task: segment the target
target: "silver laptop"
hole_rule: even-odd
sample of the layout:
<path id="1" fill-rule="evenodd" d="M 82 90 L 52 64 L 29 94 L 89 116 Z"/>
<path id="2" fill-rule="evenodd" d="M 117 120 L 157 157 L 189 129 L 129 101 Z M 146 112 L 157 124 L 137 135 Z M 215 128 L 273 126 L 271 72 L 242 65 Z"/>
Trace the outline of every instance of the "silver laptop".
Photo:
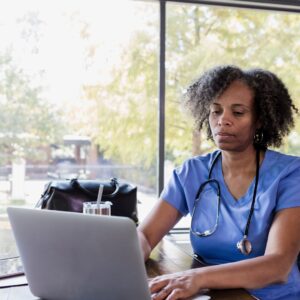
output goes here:
<path id="1" fill-rule="evenodd" d="M 47 299 L 68 299 L 77 300 L 103 299 L 107 300 L 130 299 L 141 299 L 146 300 L 151 299 L 148 287 L 146 271 L 138 241 L 135 224 L 129 219 L 121 217 L 94 216 L 76 213 L 10 207 L 7 210 L 30 289 L 35 296 Z"/>

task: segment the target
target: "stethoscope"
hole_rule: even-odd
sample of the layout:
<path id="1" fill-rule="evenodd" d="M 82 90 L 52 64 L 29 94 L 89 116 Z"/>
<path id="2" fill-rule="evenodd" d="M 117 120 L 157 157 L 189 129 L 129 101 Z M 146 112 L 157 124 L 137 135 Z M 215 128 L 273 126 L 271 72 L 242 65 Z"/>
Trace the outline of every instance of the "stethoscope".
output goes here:
<path id="1" fill-rule="evenodd" d="M 211 174 L 214 166 L 221 154 L 221 150 L 216 156 L 213 161 L 209 171 L 208 180 L 201 184 L 197 192 L 192 213 L 191 229 L 190 230 L 193 235 L 200 237 L 206 237 L 212 235 L 216 230 L 218 226 L 220 211 L 220 203 L 221 199 L 220 194 L 220 187 L 219 182 L 215 179 L 211 179 Z M 214 184 L 217 190 L 218 203 L 217 206 L 217 213 L 216 217 L 215 224 L 212 229 L 206 230 L 202 232 L 193 229 L 193 219 L 198 204 L 200 200 L 200 195 L 207 184 Z M 256 172 L 255 183 L 252 200 L 251 206 L 248 217 L 245 229 L 243 234 L 243 238 L 237 242 L 237 248 L 241 253 L 245 255 L 249 255 L 252 251 L 252 247 L 251 243 L 248 238 L 248 234 L 252 216 L 253 215 L 257 189 L 259 177 L 259 156 L 260 152 L 257 148 L 256 155 Z"/>

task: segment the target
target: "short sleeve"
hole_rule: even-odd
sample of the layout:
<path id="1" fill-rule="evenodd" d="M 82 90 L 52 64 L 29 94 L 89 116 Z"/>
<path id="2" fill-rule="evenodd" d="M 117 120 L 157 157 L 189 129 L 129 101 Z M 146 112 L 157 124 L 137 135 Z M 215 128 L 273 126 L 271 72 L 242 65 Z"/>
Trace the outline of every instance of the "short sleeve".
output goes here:
<path id="1" fill-rule="evenodd" d="M 182 184 L 178 175 L 178 172 L 180 172 L 180 169 L 174 169 L 173 172 L 169 181 L 165 188 L 163 190 L 160 198 L 172 205 L 175 208 L 184 216 L 187 215 L 188 211 L 187 203 L 184 191 Z"/>
<path id="2" fill-rule="evenodd" d="M 297 159 L 293 164 L 289 166 L 287 174 L 280 181 L 278 191 L 278 196 L 276 208 L 276 211 L 283 210 L 281 209 L 288 208 L 296 207 L 300 206 L 300 159 Z"/>

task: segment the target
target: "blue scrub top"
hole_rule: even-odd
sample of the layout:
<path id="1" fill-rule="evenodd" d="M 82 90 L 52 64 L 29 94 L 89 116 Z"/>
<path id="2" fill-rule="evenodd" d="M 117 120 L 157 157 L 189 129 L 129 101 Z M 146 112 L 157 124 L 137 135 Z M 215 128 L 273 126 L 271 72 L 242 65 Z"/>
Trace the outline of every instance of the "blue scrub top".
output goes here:
<path id="1" fill-rule="evenodd" d="M 194 252 L 200 256 L 207 264 L 219 264 L 238 261 L 264 255 L 268 235 L 275 213 L 283 209 L 300 206 L 300 157 L 285 155 L 275 151 L 267 150 L 263 161 L 260 167 L 259 179 L 254 210 L 250 225 L 248 238 L 252 245 L 252 251 L 250 255 L 246 256 L 240 253 L 236 246 L 237 242 L 242 239 L 251 205 L 255 181 L 253 180 L 244 196 L 236 201 L 226 186 L 222 172 L 221 155 L 213 168 L 211 178 L 217 179 L 220 185 L 221 198 L 220 215 L 217 229 L 212 235 L 205 237 L 198 237 L 191 233 L 191 242 Z M 191 214 L 194 207 L 195 197 L 200 185 L 208 179 L 209 170 L 218 150 L 205 156 L 194 157 L 184 162 L 182 166 L 175 169 L 167 185 L 161 194 L 161 198 L 177 209 L 182 215 Z M 300 274 L 296 262 L 289 276 L 286 284 L 274 284 L 262 289 L 250 290 L 251 294 L 263 300 L 287 299 L 292 300 L 300 300 Z M 212 222 L 209 217 L 200 218 L 195 221 L 200 223 L 201 229 L 193 228 L 201 232 L 203 228 L 210 229 Z M 213 221 L 216 216 L 216 200 L 213 204 L 204 210 L 207 216 L 212 215 Z M 205 195 L 201 195 L 199 202 L 199 210 L 202 196 L 205 200 Z M 208 203 L 204 200 L 203 203 Z"/>

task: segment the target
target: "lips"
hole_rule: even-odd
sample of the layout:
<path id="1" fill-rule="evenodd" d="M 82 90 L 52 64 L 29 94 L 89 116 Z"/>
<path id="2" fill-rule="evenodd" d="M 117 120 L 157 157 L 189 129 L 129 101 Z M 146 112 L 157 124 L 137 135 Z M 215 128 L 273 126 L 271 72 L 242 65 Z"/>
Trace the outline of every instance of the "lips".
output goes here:
<path id="1" fill-rule="evenodd" d="M 234 135 L 227 132 L 218 132 L 214 135 L 224 137 L 229 137 Z"/>

